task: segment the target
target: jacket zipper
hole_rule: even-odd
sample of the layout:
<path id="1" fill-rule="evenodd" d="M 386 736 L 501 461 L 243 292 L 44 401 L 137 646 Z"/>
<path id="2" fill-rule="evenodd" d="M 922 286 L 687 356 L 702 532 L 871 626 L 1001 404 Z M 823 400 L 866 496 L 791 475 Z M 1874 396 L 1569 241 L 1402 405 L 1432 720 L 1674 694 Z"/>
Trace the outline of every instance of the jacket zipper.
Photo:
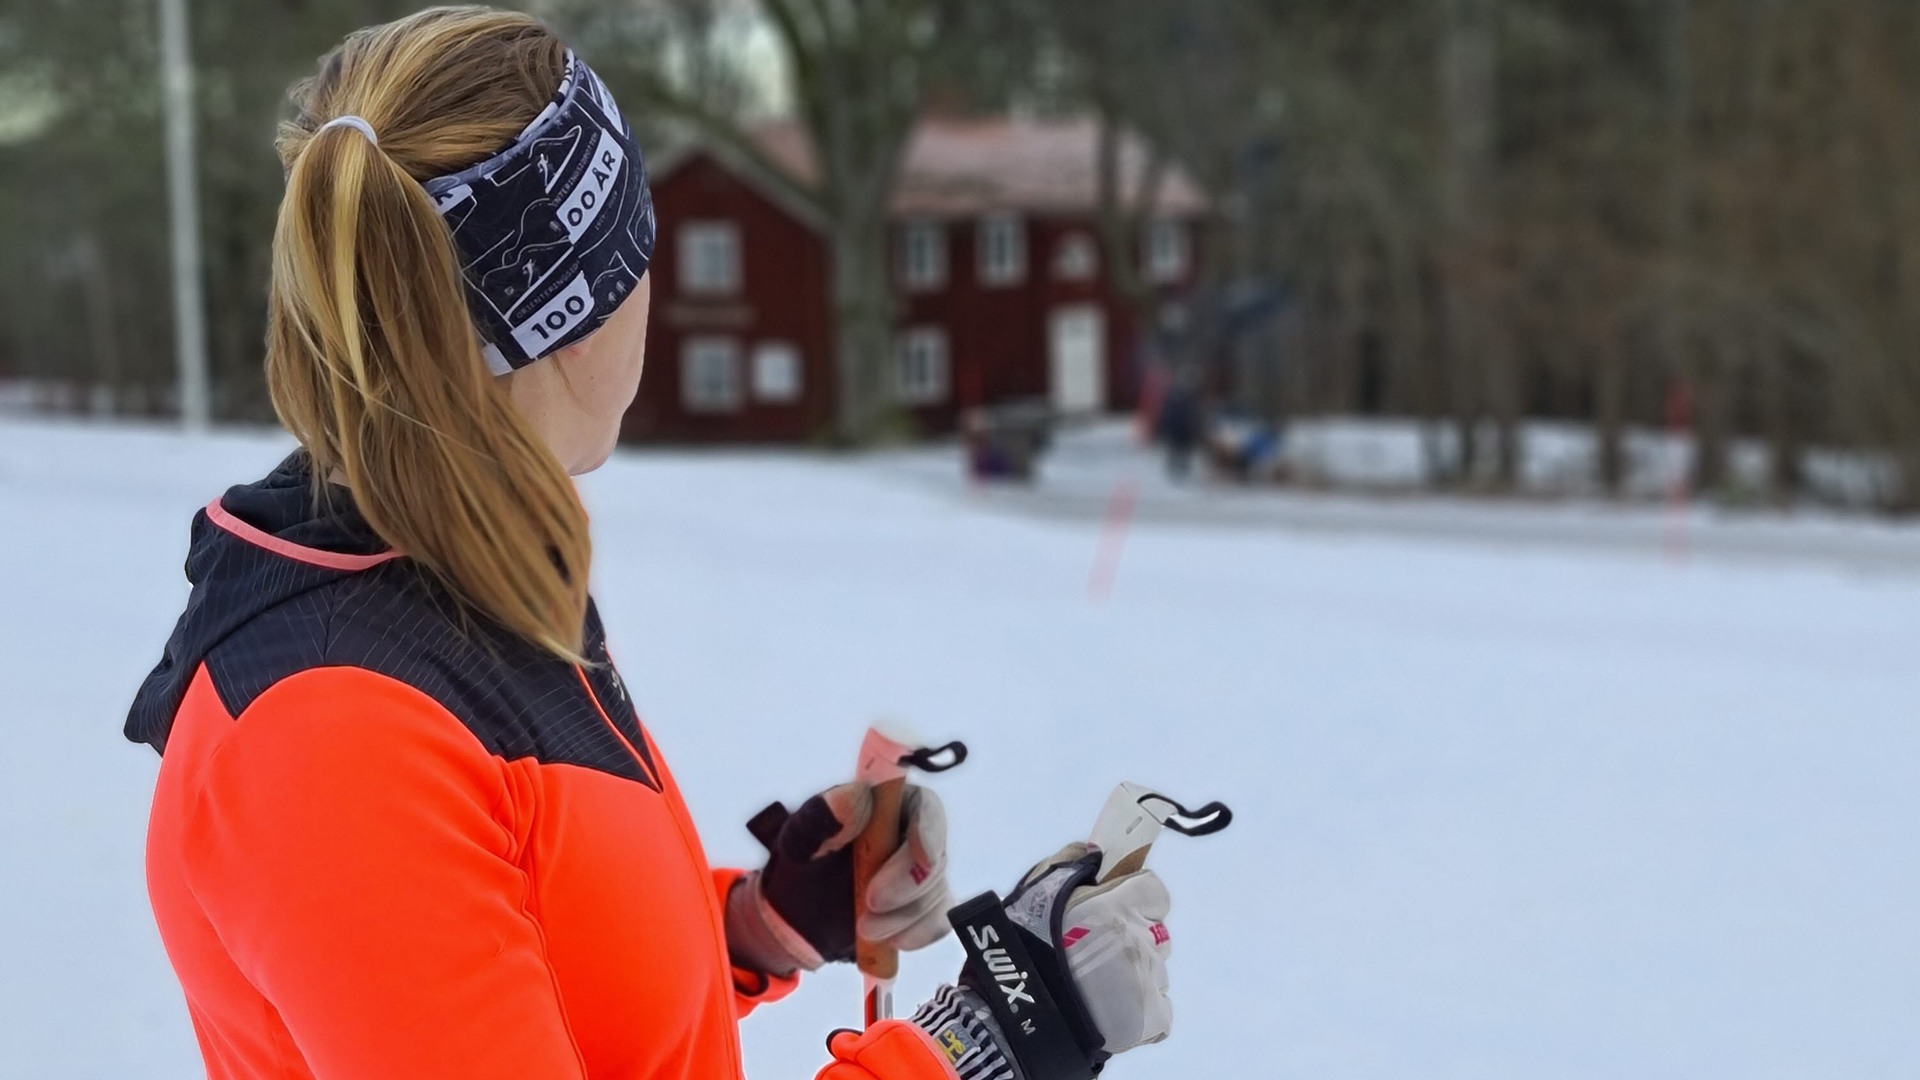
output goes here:
<path id="1" fill-rule="evenodd" d="M 576 673 L 584 690 L 605 724 L 628 752 L 649 784 L 657 790 L 662 789 L 663 785 L 648 764 L 647 759 L 638 750 L 632 741 L 620 730 L 591 684 L 582 666 L 575 665 Z"/>

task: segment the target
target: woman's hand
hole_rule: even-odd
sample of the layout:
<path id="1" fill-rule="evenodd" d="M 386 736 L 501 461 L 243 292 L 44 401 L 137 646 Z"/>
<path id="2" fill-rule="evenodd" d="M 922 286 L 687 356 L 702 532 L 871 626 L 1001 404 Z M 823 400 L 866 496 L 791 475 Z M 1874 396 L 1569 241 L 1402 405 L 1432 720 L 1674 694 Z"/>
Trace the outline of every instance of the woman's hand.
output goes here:
<path id="1" fill-rule="evenodd" d="M 910 1020 L 924 1035 L 890 1021 L 861 1032 L 839 1032 L 828 1045 L 836 1061 L 820 1073 L 821 1080 L 936 1080 L 953 1074 L 999 1080 L 1090 1080 L 1112 1055 L 1168 1037 L 1172 1015 L 1166 965 L 1172 946 L 1164 921 L 1170 906 L 1168 892 L 1156 874 L 1144 870 L 1096 883 L 1099 855 L 1076 843 L 1033 868 L 1003 905 L 981 909 L 974 900 L 954 912 L 971 958 L 957 985 L 942 987 Z"/>
<path id="2" fill-rule="evenodd" d="M 1050 941 L 1057 955 L 1063 956 L 1082 1005 L 1102 1036 L 1104 1052 L 1114 1054 L 1166 1039 L 1173 1019 L 1166 964 L 1171 954 L 1171 936 L 1165 925 L 1171 898 L 1162 880 L 1150 870 L 1141 870 L 1098 884 L 1069 884 L 1057 935 Z M 1080 869 L 1099 860 L 1084 844 L 1073 844 L 1032 870 L 1006 906 L 1016 922 L 1025 922 L 1023 912 L 1040 906 L 1033 891 L 1064 875 L 1066 881 L 1081 880 Z M 1058 903 L 1057 898 L 1048 898 L 1046 911 Z"/>
<path id="3" fill-rule="evenodd" d="M 791 814 L 778 802 L 757 815 L 748 826 L 771 853 L 764 870 L 741 879 L 727 899 L 727 938 L 736 962 L 777 976 L 853 958 L 857 922 L 859 935 L 906 951 L 922 948 L 944 937 L 948 930 L 945 914 L 953 902 L 946 876 L 946 820 L 941 802 L 931 790 L 909 785 L 902 799 L 902 844 L 879 868 L 855 911 L 851 842 L 866 828 L 872 812 L 872 790 L 863 783 L 848 783 L 811 798 Z"/>

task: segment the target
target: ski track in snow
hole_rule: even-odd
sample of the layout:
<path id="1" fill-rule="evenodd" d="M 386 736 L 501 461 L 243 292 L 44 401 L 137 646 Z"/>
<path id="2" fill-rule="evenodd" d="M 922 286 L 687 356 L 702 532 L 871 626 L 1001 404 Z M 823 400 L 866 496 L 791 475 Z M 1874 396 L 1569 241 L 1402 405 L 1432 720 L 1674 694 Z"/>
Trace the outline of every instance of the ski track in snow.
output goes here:
<path id="1" fill-rule="evenodd" d="M 1192 803 L 1220 797 L 1236 808 L 1236 826 L 1218 838 L 1167 841 L 1154 855 L 1175 896 L 1174 1039 L 1117 1060 L 1108 1076 L 1420 1080 L 1910 1078 L 1920 1052 L 1920 863 L 1913 840 L 1920 803 L 1920 577 L 1807 562 L 1667 561 L 1592 550 L 1257 526 L 1183 525 L 1144 514 L 1128 538 L 1111 599 L 1086 596 L 1100 525 L 1095 515 L 1008 513 L 903 460 L 726 453 L 625 455 L 585 483 L 597 540 L 596 589 L 628 684 L 689 797 L 716 863 L 758 861 L 742 823 L 771 797 L 795 800 L 844 776 L 869 719 L 906 716 L 929 738 L 965 737 L 974 759 L 936 782 L 951 811 L 957 889 L 1006 888 L 1027 863 L 1085 832 L 1112 782 L 1138 778 Z M 151 925 L 141 877 L 143 826 L 157 759 L 119 737 L 124 708 L 161 648 L 186 591 L 180 570 L 189 515 L 228 484 L 262 475 L 290 444 L 258 433 L 185 440 L 160 430 L 0 422 L 0 669 L 8 697 L 0 784 L 0 1077 L 199 1077 L 186 1012 Z M 811 1077 L 828 1031 L 856 1020 L 858 977 L 835 970 L 743 1025 L 754 1080 Z M 952 943 L 906 958 L 899 1000 L 916 1002 L 958 966 Z"/>

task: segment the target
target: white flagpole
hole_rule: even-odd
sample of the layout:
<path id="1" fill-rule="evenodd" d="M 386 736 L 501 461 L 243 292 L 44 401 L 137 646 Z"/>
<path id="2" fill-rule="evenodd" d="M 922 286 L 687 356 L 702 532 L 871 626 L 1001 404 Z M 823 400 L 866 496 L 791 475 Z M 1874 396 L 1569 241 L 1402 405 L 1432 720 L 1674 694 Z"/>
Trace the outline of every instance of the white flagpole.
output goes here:
<path id="1" fill-rule="evenodd" d="M 185 0 L 159 0 L 167 160 L 172 240 L 172 262 L 180 414 L 183 426 L 190 434 L 205 431 L 211 422 L 195 156 L 193 83 Z"/>

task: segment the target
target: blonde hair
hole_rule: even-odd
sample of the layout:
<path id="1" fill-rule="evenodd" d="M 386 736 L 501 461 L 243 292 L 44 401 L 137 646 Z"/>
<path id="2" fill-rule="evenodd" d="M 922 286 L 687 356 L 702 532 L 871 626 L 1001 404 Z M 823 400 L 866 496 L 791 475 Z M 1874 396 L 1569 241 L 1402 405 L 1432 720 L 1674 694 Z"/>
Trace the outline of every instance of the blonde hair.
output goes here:
<path id="1" fill-rule="evenodd" d="M 487 369 L 469 312 L 456 249 L 422 182 L 474 165 L 507 147 L 549 101 L 564 77 L 565 45 L 529 15 L 449 6 L 356 32 L 321 60 L 319 73 L 292 88 L 299 118 L 282 125 L 276 144 L 288 176 L 274 244 L 266 373 L 275 412 L 311 455 L 316 482 L 342 474 L 362 515 L 379 536 L 440 580 L 462 603 L 563 659 L 581 660 L 591 551 L 586 518 L 572 480 Z M 319 130 L 329 119 L 363 117 L 378 134 L 378 144 L 349 125 Z"/>

